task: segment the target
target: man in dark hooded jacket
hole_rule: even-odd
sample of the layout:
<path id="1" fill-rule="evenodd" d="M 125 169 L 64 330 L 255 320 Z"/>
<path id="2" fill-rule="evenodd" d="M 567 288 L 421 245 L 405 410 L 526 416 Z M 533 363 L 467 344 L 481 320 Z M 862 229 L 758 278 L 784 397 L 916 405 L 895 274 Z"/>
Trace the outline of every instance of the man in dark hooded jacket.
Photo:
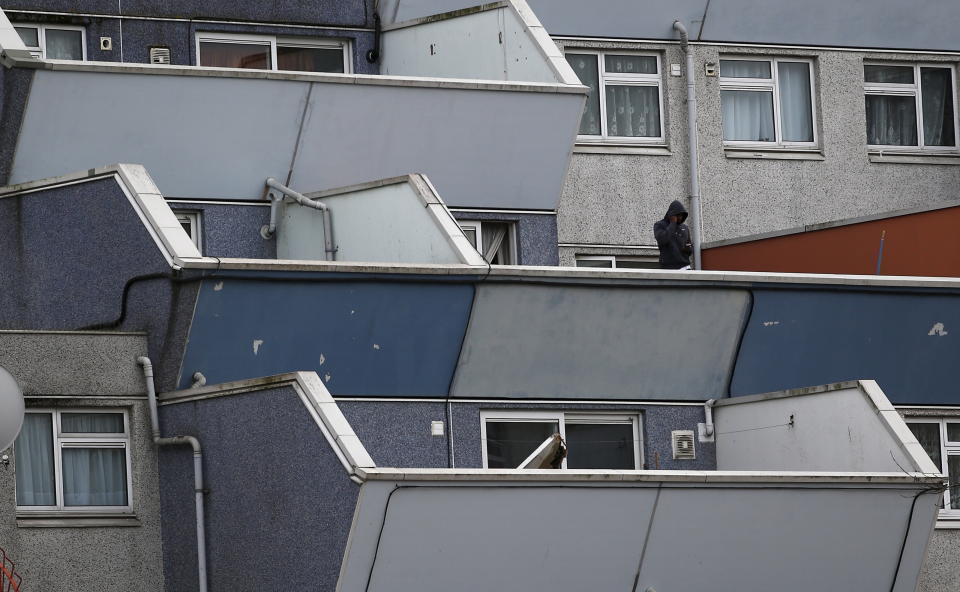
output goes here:
<path id="1" fill-rule="evenodd" d="M 660 267 L 667 269 L 689 269 L 692 250 L 689 228 L 684 224 L 688 214 L 681 202 L 674 200 L 670 205 L 664 218 L 654 223 L 654 233 L 660 253 L 659 259 Z"/>

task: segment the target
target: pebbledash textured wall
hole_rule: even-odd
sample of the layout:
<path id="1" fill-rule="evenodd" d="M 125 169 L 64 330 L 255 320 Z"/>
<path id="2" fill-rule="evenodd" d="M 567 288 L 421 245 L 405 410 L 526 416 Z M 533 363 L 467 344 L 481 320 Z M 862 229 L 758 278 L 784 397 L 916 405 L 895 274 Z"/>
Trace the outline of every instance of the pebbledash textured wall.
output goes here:
<path id="1" fill-rule="evenodd" d="M 757 48 L 744 46 L 693 46 L 697 90 L 703 242 L 716 241 L 924 205 L 957 198 L 960 164 L 948 158 L 919 157 L 908 163 L 872 162 L 867 150 L 862 64 L 867 60 L 956 64 L 956 55 L 890 53 L 812 49 Z M 686 78 L 669 76 L 669 64 L 684 64 L 682 51 L 677 43 L 559 41 L 567 53 L 579 49 L 653 52 L 661 55 L 663 66 L 663 94 L 666 149 L 610 148 L 601 153 L 587 153 L 582 146 L 575 147 L 558 209 L 558 235 L 560 244 L 581 244 L 559 248 L 561 265 L 573 265 L 575 254 L 601 252 L 589 245 L 604 244 L 625 246 L 655 245 L 652 228 L 672 199 L 679 199 L 689 206 L 689 182 L 686 104 Z M 783 159 L 770 150 L 761 158 L 741 158 L 747 154 L 723 150 L 719 78 L 705 76 L 704 64 L 728 56 L 786 56 L 813 60 L 816 129 L 821 149 L 807 160 Z M 624 249 L 621 254 L 636 254 L 636 250 Z"/>

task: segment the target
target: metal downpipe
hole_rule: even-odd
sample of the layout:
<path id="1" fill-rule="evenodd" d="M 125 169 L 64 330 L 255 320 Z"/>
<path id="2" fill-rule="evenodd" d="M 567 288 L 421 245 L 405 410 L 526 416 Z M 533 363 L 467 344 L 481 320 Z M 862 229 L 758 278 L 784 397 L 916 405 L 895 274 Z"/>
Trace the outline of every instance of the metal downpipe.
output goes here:
<path id="1" fill-rule="evenodd" d="M 693 269 L 702 269 L 701 248 L 702 211 L 700 201 L 698 144 L 697 129 L 697 116 L 698 112 L 695 85 L 694 64 L 692 51 L 690 47 L 687 29 L 679 19 L 673 22 L 673 28 L 678 32 L 686 59 L 688 127 L 688 141 L 690 165 L 690 191 L 691 209 L 694 216 L 694 222 L 691 227 L 694 259 Z"/>
<path id="2" fill-rule="evenodd" d="M 191 436 L 160 437 L 159 422 L 152 364 L 149 358 L 145 356 L 137 357 L 137 361 L 143 368 L 143 374 L 145 379 L 149 404 L 151 423 L 152 439 L 157 446 L 188 445 L 193 448 L 196 527 L 198 575 L 199 592 L 207 592 L 207 568 L 205 542 L 204 511 L 204 485 L 202 467 L 202 452 L 199 440 Z"/>
<path id="3" fill-rule="evenodd" d="M 334 241 L 332 222 L 332 215 L 327 205 L 321 202 L 313 200 L 280 183 L 271 177 L 266 180 L 266 185 L 273 190 L 296 201 L 299 205 L 309 207 L 321 211 L 323 220 L 326 261 L 336 261 L 336 249 Z M 269 226 L 261 232 L 264 238 L 270 238 L 275 234 L 277 226 L 277 212 L 282 196 L 277 200 L 271 190 L 271 206 Z"/>

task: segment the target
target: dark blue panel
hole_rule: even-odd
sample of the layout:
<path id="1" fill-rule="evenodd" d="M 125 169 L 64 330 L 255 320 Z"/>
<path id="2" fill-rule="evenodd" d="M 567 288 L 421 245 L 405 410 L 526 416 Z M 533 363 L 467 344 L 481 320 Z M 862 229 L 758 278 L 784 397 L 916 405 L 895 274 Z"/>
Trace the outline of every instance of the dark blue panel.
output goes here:
<path id="1" fill-rule="evenodd" d="M 852 379 L 876 379 L 891 401 L 897 404 L 960 404 L 960 385 L 957 380 L 957 362 L 960 358 L 960 307 L 956 296 L 907 293 L 755 290 L 753 312 L 743 340 L 731 387 L 733 396 L 823 384 Z"/>
<path id="2" fill-rule="evenodd" d="M 315 370 L 332 393 L 339 395 L 415 396 L 445 396 L 457 361 L 473 297 L 472 285 L 363 282 L 255 281 L 239 279 L 206 280 L 202 287 L 181 374 L 180 386 L 186 388 L 194 371 L 202 371 L 210 384 L 299 370 Z"/>

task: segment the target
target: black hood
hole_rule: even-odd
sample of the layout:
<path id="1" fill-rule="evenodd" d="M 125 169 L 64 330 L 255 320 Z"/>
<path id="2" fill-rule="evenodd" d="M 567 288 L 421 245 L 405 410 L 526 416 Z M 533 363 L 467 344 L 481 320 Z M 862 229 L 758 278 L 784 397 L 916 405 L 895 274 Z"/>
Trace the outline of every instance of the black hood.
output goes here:
<path id="1" fill-rule="evenodd" d="M 683 223 L 687 219 L 688 214 L 682 203 L 678 200 L 674 200 L 670 205 L 665 216 L 665 219 L 669 219 L 670 216 L 676 215 L 680 216 L 680 223 Z"/>

